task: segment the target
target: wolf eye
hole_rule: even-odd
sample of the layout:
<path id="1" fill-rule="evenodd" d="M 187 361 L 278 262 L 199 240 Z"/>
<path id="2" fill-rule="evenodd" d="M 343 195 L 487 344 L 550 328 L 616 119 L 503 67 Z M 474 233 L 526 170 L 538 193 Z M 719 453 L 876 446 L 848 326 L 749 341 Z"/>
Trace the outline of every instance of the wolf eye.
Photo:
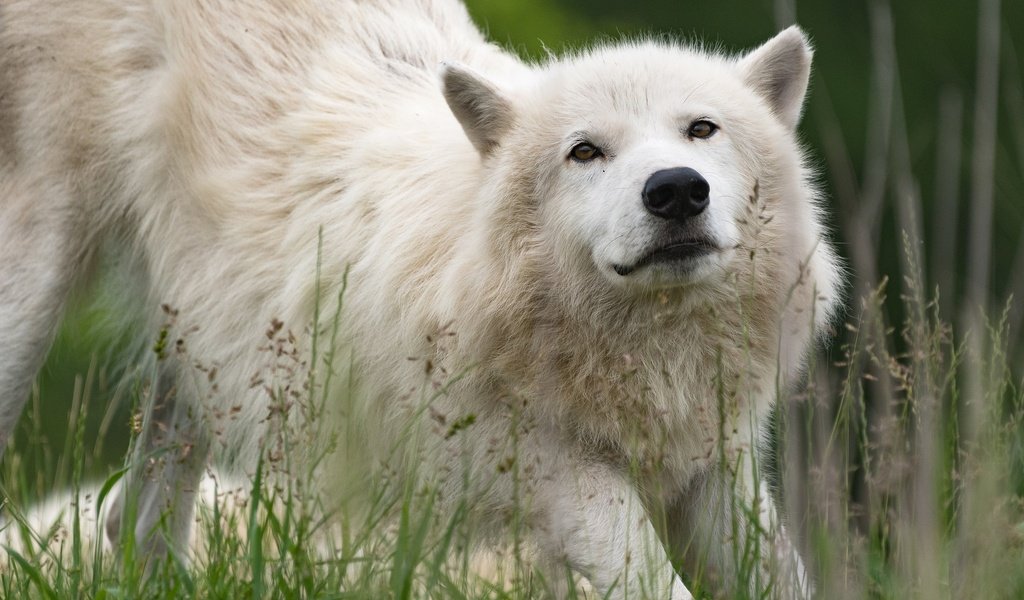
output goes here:
<path id="1" fill-rule="evenodd" d="M 707 120 L 702 119 L 696 121 L 691 124 L 687 132 L 687 135 L 692 138 L 704 139 L 712 136 L 719 129 L 717 125 Z"/>
<path id="2" fill-rule="evenodd" d="M 598 147 L 586 142 L 578 144 L 571 149 L 570 156 L 571 158 L 579 162 L 588 162 L 603 155 L 602 151 Z"/>

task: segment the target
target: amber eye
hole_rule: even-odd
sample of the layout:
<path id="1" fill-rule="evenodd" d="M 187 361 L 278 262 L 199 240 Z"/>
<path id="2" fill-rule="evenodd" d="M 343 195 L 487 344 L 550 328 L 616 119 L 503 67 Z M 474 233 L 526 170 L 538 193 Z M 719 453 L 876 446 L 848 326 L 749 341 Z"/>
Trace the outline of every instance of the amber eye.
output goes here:
<path id="1" fill-rule="evenodd" d="M 707 120 L 697 120 L 691 124 L 687 132 L 687 135 L 692 138 L 704 139 L 712 136 L 718 130 L 718 126 Z"/>
<path id="2" fill-rule="evenodd" d="M 570 153 L 570 157 L 575 160 L 581 162 L 588 162 L 603 155 L 601 151 L 598 147 L 586 142 L 582 142 L 573 147 Z"/>

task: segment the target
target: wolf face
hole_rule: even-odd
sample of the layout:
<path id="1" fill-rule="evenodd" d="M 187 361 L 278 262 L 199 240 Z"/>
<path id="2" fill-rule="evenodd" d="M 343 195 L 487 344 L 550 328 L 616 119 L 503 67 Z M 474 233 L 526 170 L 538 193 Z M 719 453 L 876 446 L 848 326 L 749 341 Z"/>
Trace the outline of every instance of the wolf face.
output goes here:
<path id="1" fill-rule="evenodd" d="M 600 49 L 546 66 L 533 81 L 506 91 L 463 67 L 446 66 L 446 98 L 466 132 L 488 162 L 500 163 L 510 156 L 531 161 L 509 168 L 529 175 L 540 226 L 556 260 L 571 265 L 564 271 L 579 274 L 581 265 L 614 288 L 644 290 L 713 283 L 726 276 L 736 250 L 747 245 L 742 227 L 747 203 L 759 184 L 775 175 L 777 155 L 782 154 L 784 162 L 796 163 L 798 150 L 793 136 L 807 84 L 811 53 L 803 34 L 793 27 L 738 61 L 685 48 L 646 43 Z M 798 193 L 784 201 L 807 202 Z"/>

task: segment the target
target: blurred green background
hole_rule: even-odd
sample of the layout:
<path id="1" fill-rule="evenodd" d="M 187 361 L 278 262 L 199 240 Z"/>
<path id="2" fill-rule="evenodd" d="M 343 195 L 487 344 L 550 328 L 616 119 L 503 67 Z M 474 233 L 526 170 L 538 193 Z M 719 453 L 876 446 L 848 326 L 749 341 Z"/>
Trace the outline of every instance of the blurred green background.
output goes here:
<path id="1" fill-rule="evenodd" d="M 873 1 L 857 0 L 711 0 L 669 1 L 469 0 L 470 12 L 492 39 L 529 57 L 541 59 L 546 52 L 626 36 L 664 34 L 738 51 L 756 46 L 790 23 L 797 22 L 811 35 L 816 49 L 813 80 L 801 132 L 829 195 L 829 214 L 839 250 L 851 260 L 854 295 L 889 274 L 898 283 L 903 250 L 900 232 L 909 221 L 918 223 L 923 244 L 923 272 L 928 290 L 941 289 L 943 315 L 955 323 L 970 306 L 1002 307 L 1010 293 L 1024 294 L 1024 250 L 1020 243 L 1024 213 L 1024 1 L 987 2 L 974 0 L 940 3 L 924 0 Z M 104 308 L 74 307 L 38 382 L 38 395 L 23 421 L 17 441 L 22 455 L 52 466 L 64 440 L 74 398 L 88 398 L 86 472 L 99 476 L 121 461 L 127 444 L 130 394 L 117 394 L 116 345 L 102 325 Z M 991 259 L 984 294 L 971 285 L 984 279 L 968 266 L 971 211 L 980 206 L 981 222 L 989 218 Z M 53 477 L 37 468 L 28 472 L 25 490 L 44 491 Z M 1010 325 L 1019 340 L 1022 301 L 1012 303 Z M 101 447 L 93 445 L 104 422 L 111 428 Z M 33 412 L 62 418 L 29 419 Z M 900 319 L 898 303 L 893 302 L 893 321 Z M 910 207 L 912 216 L 901 215 L 900 207 Z M 978 75 L 988 68 L 996 80 Z M 993 200 L 990 214 L 985 206 L 987 198 Z"/>

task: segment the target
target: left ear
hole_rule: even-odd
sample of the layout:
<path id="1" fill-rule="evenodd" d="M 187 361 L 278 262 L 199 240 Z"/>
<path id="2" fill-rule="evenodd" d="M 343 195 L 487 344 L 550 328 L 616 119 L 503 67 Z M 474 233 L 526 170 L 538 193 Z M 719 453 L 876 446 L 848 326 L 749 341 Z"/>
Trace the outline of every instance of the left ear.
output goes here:
<path id="1" fill-rule="evenodd" d="M 750 52 L 740 59 L 738 65 L 742 80 L 765 100 L 782 123 L 791 129 L 795 129 L 799 121 L 809 79 L 812 55 L 812 49 L 804 32 L 798 26 L 791 26 L 781 32 L 758 48 Z"/>
<path id="2" fill-rule="evenodd" d="M 511 127 L 514 117 L 512 105 L 496 85 L 468 67 L 452 63 L 443 63 L 441 73 L 443 95 L 450 109 L 461 125 L 467 137 L 482 156 L 487 156 L 499 145 L 503 137 Z"/>

